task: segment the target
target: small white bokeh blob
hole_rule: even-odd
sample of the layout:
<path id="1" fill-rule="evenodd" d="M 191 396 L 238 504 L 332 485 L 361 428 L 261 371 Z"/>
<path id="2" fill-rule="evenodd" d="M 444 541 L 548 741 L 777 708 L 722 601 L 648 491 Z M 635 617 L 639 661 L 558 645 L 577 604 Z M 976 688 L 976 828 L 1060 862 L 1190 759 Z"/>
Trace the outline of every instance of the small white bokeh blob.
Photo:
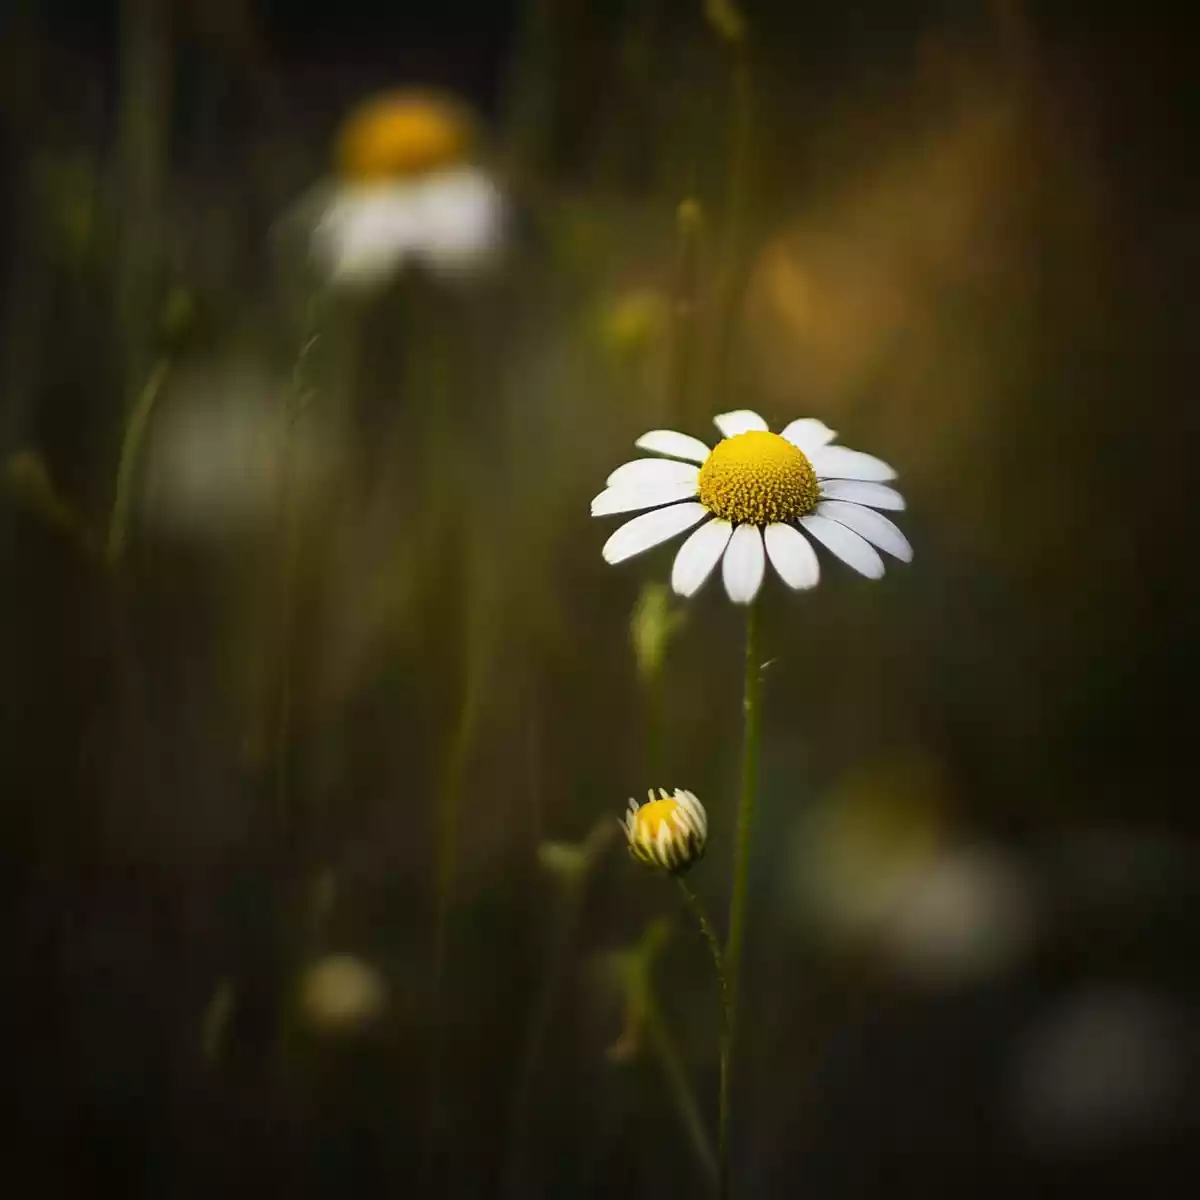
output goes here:
<path id="1" fill-rule="evenodd" d="M 286 483 L 290 503 L 305 503 L 337 463 L 337 442 L 312 406 L 297 418 L 288 408 L 295 403 L 291 381 L 252 363 L 214 362 L 184 370 L 169 378 L 154 414 L 147 442 L 141 510 L 146 523 L 165 535 L 190 540 L 220 539 L 276 530 Z"/>
<path id="2" fill-rule="evenodd" d="M 1016 1045 L 1009 1097 L 1013 1122 L 1020 1137 L 1034 1152 L 1053 1157 L 1069 1157 L 1115 1145 L 1135 1143 L 1175 1126 L 1187 1109 L 1184 1103 L 1189 1038 L 1182 1014 L 1166 1000 L 1139 986 L 1095 983 L 1079 987 L 1037 1018 Z"/>
<path id="3" fill-rule="evenodd" d="M 989 846 L 949 847 L 913 876 L 896 895 L 881 924 L 881 949 L 896 972 L 911 982 L 932 986 L 953 985 L 1003 973 L 1019 964 L 1030 947 L 1035 933 L 1035 900 L 1028 874 L 1011 856 Z"/>

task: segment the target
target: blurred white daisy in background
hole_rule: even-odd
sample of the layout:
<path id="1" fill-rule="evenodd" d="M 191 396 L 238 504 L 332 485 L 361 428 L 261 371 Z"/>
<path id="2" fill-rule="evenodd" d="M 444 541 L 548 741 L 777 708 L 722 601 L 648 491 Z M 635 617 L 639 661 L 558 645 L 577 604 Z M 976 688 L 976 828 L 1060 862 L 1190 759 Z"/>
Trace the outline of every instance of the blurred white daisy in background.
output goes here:
<path id="1" fill-rule="evenodd" d="M 877 548 L 907 563 L 913 551 L 902 531 L 878 510 L 903 510 L 906 501 L 889 483 L 897 473 L 880 458 L 832 444 L 837 434 L 815 418 L 795 419 L 778 434 L 770 432 L 764 418 L 746 409 L 718 415 L 714 421 L 724 438 L 713 448 L 684 433 L 654 429 L 637 440 L 637 447 L 665 457 L 636 459 L 616 469 L 590 507 L 593 517 L 651 509 L 621 526 L 602 547 L 605 561 L 616 564 L 698 525 L 676 553 L 671 586 L 680 596 L 693 596 L 721 561 L 724 585 L 732 602 L 748 604 L 758 596 L 768 557 L 781 578 L 793 589 L 811 588 L 819 581 L 820 568 L 811 538 L 862 575 L 877 580 L 886 570 Z"/>
<path id="2" fill-rule="evenodd" d="M 290 428 L 286 407 L 289 381 L 252 362 L 217 361 L 180 370 L 167 384 L 146 444 L 141 520 L 171 536 L 204 540 L 277 531 L 285 478 L 293 502 L 309 505 L 332 478 L 341 460 L 340 436 L 318 412 L 311 412 Z"/>
<path id="3" fill-rule="evenodd" d="M 1138 983 L 1097 981 L 1077 984 L 1045 1006 L 1018 1038 L 1010 1058 L 1008 1100 L 1009 1118 L 1026 1146 L 1039 1155 L 1061 1159 L 1095 1153 L 1101 1149 L 1143 1147 L 1150 1149 L 1192 1125 L 1195 1034 L 1192 1015 L 1167 993 L 1151 990 Z"/>
<path id="4" fill-rule="evenodd" d="M 343 125 L 337 142 L 337 179 L 316 189 L 301 203 L 311 234 L 311 252 L 323 274 L 335 285 L 368 287 L 384 283 L 405 267 L 417 262 L 441 277 L 458 276 L 484 270 L 494 262 L 503 244 L 506 205 L 495 179 L 474 161 L 475 128 L 465 109 L 450 98 L 423 91 L 397 91 L 374 97 L 352 112 Z"/>
<path id="5" fill-rule="evenodd" d="M 880 924 L 880 950 L 893 967 L 910 982 L 924 985 L 947 986 L 1001 974 L 1018 966 L 1033 944 L 1037 925 L 1037 903 L 1032 883 L 1019 861 L 996 845 L 960 845 L 947 847 L 904 885 Z"/>

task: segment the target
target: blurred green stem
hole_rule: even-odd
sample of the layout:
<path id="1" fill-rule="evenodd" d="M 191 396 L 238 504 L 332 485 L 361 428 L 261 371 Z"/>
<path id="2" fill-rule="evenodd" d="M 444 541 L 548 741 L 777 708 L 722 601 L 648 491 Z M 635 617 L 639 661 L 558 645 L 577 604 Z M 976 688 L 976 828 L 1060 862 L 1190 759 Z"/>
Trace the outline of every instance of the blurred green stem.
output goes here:
<path id="1" fill-rule="evenodd" d="M 729 981 L 720 941 L 698 897 L 683 875 L 676 875 L 676 881 L 696 919 L 710 951 L 719 986 L 721 1009 L 719 1117 L 718 1133 L 719 1177 L 722 1187 L 726 1186 L 727 1172 L 724 1165 L 728 1159 L 728 1134 L 729 1130 L 728 1111 L 729 1090 L 726 1084 L 730 1053 L 731 1018 Z"/>
<path id="2" fill-rule="evenodd" d="M 721 1197 L 729 1196 L 729 1164 L 732 1058 L 735 1045 L 740 984 L 739 978 L 747 905 L 750 853 L 757 784 L 757 769 L 761 729 L 761 675 L 759 641 L 759 603 L 754 601 L 747 609 L 744 687 L 744 734 L 737 830 L 737 841 L 730 906 L 727 944 L 724 960 L 728 990 L 728 1022 L 721 1067 L 720 1144 L 726 1150 L 721 1163 Z"/>
<path id="3" fill-rule="evenodd" d="M 113 502 L 109 522 L 106 547 L 106 558 L 111 567 L 118 565 L 123 554 L 126 541 L 133 487 L 142 447 L 154 407 L 169 371 L 169 360 L 164 356 L 157 363 L 146 381 L 126 422 L 120 450 Z"/>
<path id="4" fill-rule="evenodd" d="M 643 692 L 645 711 L 644 725 L 645 729 L 645 755 L 648 778 L 658 779 L 664 767 L 664 713 L 666 701 L 666 690 L 660 667 L 643 680 Z"/>
<path id="5" fill-rule="evenodd" d="M 729 384 L 729 365 L 737 334 L 745 273 L 744 255 L 752 153 L 753 117 L 753 91 L 748 51 L 743 38 L 729 46 L 731 102 L 730 161 L 727 176 L 724 249 L 717 302 L 714 348 L 715 360 L 712 378 L 717 404 L 724 404 Z"/>
<path id="6" fill-rule="evenodd" d="M 281 837 L 294 836 L 290 791 L 290 749 L 292 734 L 292 661 L 295 637 L 296 583 L 300 552 L 300 528 L 294 494 L 296 444 L 295 431 L 300 418 L 313 393 L 308 381 L 311 352 L 317 343 L 318 301 L 314 296 L 307 304 L 304 335 L 294 364 L 291 385 L 285 404 L 279 501 L 282 536 L 282 552 L 279 570 L 278 681 L 275 737 L 276 781 L 276 821 Z"/>
<path id="7" fill-rule="evenodd" d="M 161 210 L 167 167 L 172 84 L 172 52 L 169 5 L 166 0 L 122 0 L 120 11 L 120 90 L 117 121 L 118 182 L 120 191 L 119 240 L 116 268 L 116 307 L 123 357 L 125 396 L 149 373 L 157 279 L 161 266 Z"/>
<path id="8" fill-rule="evenodd" d="M 548 98 L 551 51 L 550 14 L 547 0 L 523 0 L 517 18 L 516 47 L 511 57 L 510 77 L 507 81 L 505 123 L 509 157 L 527 169 L 541 165 L 547 133 L 549 102 Z"/>
<path id="9" fill-rule="evenodd" d="M 444 1036 L 440 1013 L 446 986 L 450 917 L 454 899 L 457 872 L 462 793 L 475 738 L 488 649 L 483 640 L 478 586 L 469 586 L 466 639 L 468 654 L 462 700 L 447 754 L 435 806 L 436 846 L 436 865 L 433 961 L 431 990 L 432 1030 L 430 1045 L 427 1123 L 425 1150 L 425 1189 L 431 1188 L 437 1171 L 442 1099 L 442 1057 Z"/>
<path id="10" fill-rule="evenodd" d="M 694 1093 L 691 1087 L 679 1053 L 671 1037 L 654 995 L 650 991 L 645 1000 L 645 1016 L 646 1026 L 662 1066 L 668 1087 L 698 1159 L 710 1178 L 718 1173 L 710 1140 Z"/>
<path id="11" fill-rule="evenodd" d="M 446 761 L 443 777 L 436 804 L 437 844 L 437 867 L 434 966 L 434 995 L 440 995 L 445 970 L 448 921 L 455 883 L 462 788 L 468 760 L 474 740 L 478 703 L 478 665 L 473 661 L 469 664 L 465 691 Z"/>
<path id="12" fill-rule="evenodd" d="M 698 303 L 698 262 L 703 220 L 703 214 L 697 201 L 689 197 L 681 203 L 677 211 L 677 245 L 671 313 L 666 417 L 677 422 L 685 418 L 692 383 Z"/>
<path id="13" fill-rule="evenodd" d="M 585 879 L 579 878 L 567 882 L 546 971 L 541 982 L 537 999 L 533 1007 L 519 1063 L 517 1084 L 514 1092 L 510 1120 L 509 1157 L 506 1194 L 515 1198 L 528 1194 L 521 1184 L 531 1105 L 542 1051 L 549 1033 L 557 999 L 571 963 L 570 949 L 578 929 Z"/>

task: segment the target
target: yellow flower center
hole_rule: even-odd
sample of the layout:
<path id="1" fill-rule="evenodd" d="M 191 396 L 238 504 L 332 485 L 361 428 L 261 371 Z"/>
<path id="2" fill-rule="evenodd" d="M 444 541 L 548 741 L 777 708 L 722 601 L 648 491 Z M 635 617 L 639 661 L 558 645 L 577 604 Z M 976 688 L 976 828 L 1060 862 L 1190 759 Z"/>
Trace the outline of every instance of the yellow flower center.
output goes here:
<path id="1" fill-rule="evenodd" d="M 663 823 L 667 823 L 676 832 L 680 831 L 678 825 L 674 824 L 673 819 L 680 808 L 678 801 L 673 798 L 662 798 L 650 801 L 640 807 L 635 814 L 636 830 L 637 836 L 652 841 L 656 839 Z"/>
<path id="2" fill-rule="evenodd" d="M 470 148 L 472 130 L 466 114 L 451 102 L 439 96 L 418 92 L 385 93 L 369 100 L 352 113 L 340 131 L 337 149 L 338 167 L 345 178 L 361 182 L 370 182 L 416 174 L 460 161 L 465 158 Z"/>
<path id="3" fill-rule="evenodd" d="M 811 511 L 819 500 L 820 490 L 815 471 L 806 455 L 780 435 L 764 431 L 749 431 L 723 440 L 710 452 L 699 473 L 699 500 L 715 515 L 728 521 L 760 526 L 793 520 Z"/>

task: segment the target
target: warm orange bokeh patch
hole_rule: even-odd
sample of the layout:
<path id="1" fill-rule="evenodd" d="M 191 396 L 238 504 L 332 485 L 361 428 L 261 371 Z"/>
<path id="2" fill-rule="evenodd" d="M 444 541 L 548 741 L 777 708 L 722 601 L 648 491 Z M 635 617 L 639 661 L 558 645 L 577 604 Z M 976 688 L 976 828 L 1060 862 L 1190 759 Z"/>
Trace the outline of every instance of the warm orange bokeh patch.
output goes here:
<path id="1" fill-rule="evenodd" d="M 473 141 L 472 123 L 464 110 L 452 100 L 424 91 L 395 91 L 376 96 L 362 104 L 349 115 L 339 133 L 336 152 L 339 172 L 346 178 L 365 182 L 419 173 L 460 161 L 466 157 Z"/>

